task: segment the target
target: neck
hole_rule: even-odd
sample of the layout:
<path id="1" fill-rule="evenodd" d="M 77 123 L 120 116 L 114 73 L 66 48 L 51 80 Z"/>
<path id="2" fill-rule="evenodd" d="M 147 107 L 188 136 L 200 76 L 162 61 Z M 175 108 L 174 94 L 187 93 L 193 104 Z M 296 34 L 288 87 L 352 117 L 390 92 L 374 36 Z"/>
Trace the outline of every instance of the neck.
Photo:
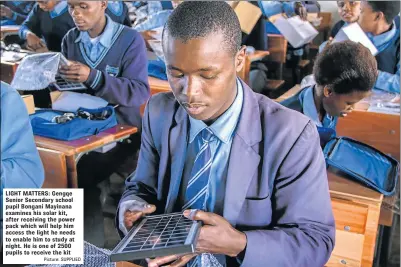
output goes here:
<path id="1" fill-rule="evenodd" d="M 323 92 L 323 86 L 317 85 L 313 87 L 313 92 L 314 102 L 318 113 L 319 119 L 319 121 L 322 121 L 325 114 L 325 111 L 323 105 L 323 94 L 320 92 Z"/>
<path id="2" fill-rule="evenodd" d="M 91 38 L 94 38 L 102 34 L 106 26 L 106 16 L 103 16 L 100 20 L 92 29 L 88 30 L 88 33 Z"/>
<path id="3" fill-rule="evenodd" d="M 380 23 L 372 34 L 376 36 L 384 33 L 390 30 L 392 25 L 393 24 L 381 23 Z"/>

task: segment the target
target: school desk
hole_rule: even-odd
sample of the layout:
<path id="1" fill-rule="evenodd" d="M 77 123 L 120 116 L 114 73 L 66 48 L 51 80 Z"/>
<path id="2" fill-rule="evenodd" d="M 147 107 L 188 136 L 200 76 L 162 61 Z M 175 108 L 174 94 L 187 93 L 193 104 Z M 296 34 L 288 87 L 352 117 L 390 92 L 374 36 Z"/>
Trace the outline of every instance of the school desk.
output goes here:
<path id="1" fill-rule="evenodd" d="M 66 161 L 66 167 L 68 182 L 68 188 L 78 188 L 77 165 L 82 156 L 88 153 L 114 143 L 123 141 L 133 134 L 137 133 L 138 129 L 135 127 L 123 125 L 118 125 L 95 135 L 72 141 L 63 141 L 39 136 L 35 136 L 36 147 L 62 153 L 57 155 L 57 157 L 63 157 L 63 153 Z M 54 180 L 53 183 L 57 183 Z"/>
<path id="2" fill-rule="evenodd" d="M 3 40 L 6 36 L 11 35 L 17 35 L 21 26 L 19 25 L 8 25 L 4 26 L 1 26 L 0 29 L 0 40 Z"/>
<path id="3" fill-rule="evenodd" d="M 381 151 L 394 157 L 395 159 L 400 160 L 400 115 L 372 112 L 367 111 L 369 106 L 361 101 L 353 112 L 344 117 L 339 118 L 336 130 L 338 136 L 346 136 L 372 146 Z M 380 225 L 391 226 L 394 213 L 388 206 L 394 205 L 397 198 L 396 194 L 393 196 L 384 198 L 380 216 Z M 280 102 L 296 94 L 301 89 L 299 84 L 295 86 L 278 98 L 275 100 Z"/>
<path id="4" fill-rule="evenodd" d="M 16 72 L 18 65 L 18 64 L 10 62 L 5 61 L 2 59 L 1 59 L 0 78 L 0 80 L 9 84 L 11 83 Z"/>
<path id="5" fill-rule="evenodd" d="M 365 267 L 372 266 L 373 263 L 380 211 L 381 206 L 383 199 L 383 195 L 347 178 L 344 174 L 333 169 L 329 168 L 327 172 L 332 206 L 336 227 L 336 235 L 335 246 L 331 256 L 328 262 L 325 266 L 329 267 L 346 266 L 350 266 L 354 267 L 359 266 Z"/>

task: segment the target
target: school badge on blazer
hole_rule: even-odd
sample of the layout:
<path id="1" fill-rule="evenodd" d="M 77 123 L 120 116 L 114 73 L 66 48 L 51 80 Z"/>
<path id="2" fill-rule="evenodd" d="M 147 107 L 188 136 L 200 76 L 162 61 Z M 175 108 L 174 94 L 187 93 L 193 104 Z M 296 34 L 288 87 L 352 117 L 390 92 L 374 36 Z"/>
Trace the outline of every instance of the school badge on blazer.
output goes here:
<path id="1" fill-rule="evenodd" d="M 107 65 L 106 66 L 105 71 L 107 71 L 105 72 L 111 76 L 116 77 L 119 73 L 119 69 L 118 67 L 114 67 Z"/>

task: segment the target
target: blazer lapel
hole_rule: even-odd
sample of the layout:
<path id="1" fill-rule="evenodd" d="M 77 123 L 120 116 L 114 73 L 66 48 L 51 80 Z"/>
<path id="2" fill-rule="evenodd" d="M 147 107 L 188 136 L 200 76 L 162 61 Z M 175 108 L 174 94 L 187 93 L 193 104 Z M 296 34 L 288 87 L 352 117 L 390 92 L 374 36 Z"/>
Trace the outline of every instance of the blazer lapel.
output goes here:
<path id="1" fill-rule="evenodd" d="M 223 212 L 224 218 L 226 219 L 234 226 L 236 225 L 236 221 L 243 205 L 251 181 L 257 171 L 261 157 L 258 153 L 258 145 L 262 139 L 262 133 L 259 108 L 256 96 L 246 84 L 241 81 L 244 92 L 244 98 L 242 110 L 239 120 L 237 130 L 233 140 L 229 161 Z"/>
<path id="2" fill-rule="evenodd" d="M 168 144 L 169 142 L 169 155 L 171 158 L 171 176 L 168 196 L 167 199 L 165 211 L 167 213 L 172 213 L 179 193 L 180 185 L 182 179 L 182 175 L 185 162 L 187 146 L 188 141 L 187 140 L 188 120 L 188 116 L 184 109 L 179 106 L 178 107 L 175 118 L 176 124 L 172 126 L 171 131 L 170 129 Z"/>

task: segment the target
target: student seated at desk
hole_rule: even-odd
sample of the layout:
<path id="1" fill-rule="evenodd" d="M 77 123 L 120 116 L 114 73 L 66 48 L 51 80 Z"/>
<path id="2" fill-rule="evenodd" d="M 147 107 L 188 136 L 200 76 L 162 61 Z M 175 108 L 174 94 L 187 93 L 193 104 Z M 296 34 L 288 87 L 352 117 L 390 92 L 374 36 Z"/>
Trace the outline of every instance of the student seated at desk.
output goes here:
<path id="1" fill-rule="evenodd" d="M 299 1 L 258 1 L 259 6 L 264 16 L 268 18 L 283 13 L 288 17 L 296 16 L 297 15 L 303 20 L 307 20 L 307 11 L 305 7 L 303 2 Z M 292 74 L 294 83 L 296 83 L 297 77 L 298 75 L 296 69 L 301 59 L 306 56 L 305 52 L 308 45 L 304 45 L 300 47 L 294 47 L 289 43 L 287 44 L 286 67 L 293 69 L 292 70 Z M 279 30 L 275 27 L 273 23 L 268 20 L 266 22 L 266 34 L 281 34 Z M 269 42 L 267 39 L 267 44 Z M 267 45 L 269 50 L 269 45 Z"/>
<path id="2" fill-rule="evenodd" d="M 22 25 L 19 34 L 21 39 L 27 40 L 27 48 L 34 51 L 41 52 L 49 50 L 56 52 L 61 52 L 61 42 L 66 33 L 71 29 L 75 27 L 75 25 L 68 11 L 67 1 L 55 0 L 50 0 L 48 1 L 37 1 L 37 2 L 32 11 Z M 123 2 L 113 3 L 116 1 L 112 1 L 108 5 L 106 12 L 112 19 L 119 23 L 131 26 L 131 23 L 128 16 L 128 10 L 126 6 Z M 41 40 L 42 37 L 44 41 Z"/>
<path id="3" fill-rule="evenodd" d="M 145 110 L 140 154 L 136 173 L 127 180 L 127 188 L 120 203 L 116 224 L 123 235 L 142 214 L 156 212 L 160 214 L 185 211 L 183 215 L 206 224 L 201 230 L 196 254 L 184 255 L 175 255 L 149 260 L 148 267 L 164 266 L 171 262 L 175 262 L 172 266 L 182 266 L 191 261 L 192 266 L 201 266 L 200 261 L 217 262 L 223 266 L 275 266 L 324 266 L 333 250 L 335 229 L 328 188 L 327 174 L 316 128 L 307 117 L 284 107 L 262 95 L 253 92 L 236 74 L 243 67 L 245 59 L 245 47 L 241 45 L 242 32 L 238 18 L 232 8 L 223 1 L 185 1 L 173 11 L 165 26 L 163 36 L 163 46 L 172 92 L 158 94 L 151 97 Z"/>
<path id="4" fill-rule="evenodd" d="M 141 35 L 133 29 L 113 21 L 105 12 L 107 5 L 107 1 L 68 1 L 68 9 L 77 27 L 67 33 L 62 42 L 62 52 L 67 59 L 73 61 L 72 65 L 61 67 L 60 72 L 67 80 L 84 83 L 88 88 L 88 93 L 101 97 L 113 105 L 118 105 L 116 111 L 119 123 L 131 125 L 140 128 L 141 124 L 140 106 L 149 98 L 150 92 L 148 83 L 147 58 L 145 43 Z"/>
<path id="5" fill-rule="evenodd" d="M 3 188 L 41 188 L 44 181 L 44 168 L 34 141 L 34 138 L 26 106 L 18 92 L 5 83 L 1 81 L 1 104 L 0 108 L 1 118 L 1 181 L 0 204 L 3 208 Z M 2 223 L 2 217 L 3 213 L 1 213 L 0 228 L 0 234 L 3 228 Z"/>
<path id="6" fill-rule="evenodd" d="M 400 31 L 396 26 L 394 19 L 398 16 L 400 9 L 400 1 L 363 1 L 361 5 L 361 13 L 359 19 L 359 23 L 361 27 L 366 33 L 378 50 L 379 52 L 376 56 L 377 63 L 378 63 L 379 75 L 373 89 L 397 93 L 400 94 Z"/>
<path id="7" fill-rule="evenodd" d="M 351 23 L 358 21 L 359 16 L 360 12 L 360 1 L 346 0 L 342 1 L 337 1 L 338 11 L 339 14 L 341 18 L 341 20 L 336 23 L 333 27 L 330 34 L 330 37 L 334 38 L 340 30 L 342 27 L 346 26 Z"/>
<path id="8" fill-rule="evenodd" d="M 23 23 L 29 13 L 32 9 L 35 2 L 33 1 L 2 1 L 2 4 L 0 5 L 1 19 L 1 24 L 2 26 L 9 25 L 19 25 Z"/>
<path id="9" fill-rule="evenodd" d="M 300 92 L 288 99 L 284 100 L 281 104 L 287 107 L 300 112 L 308 116 L 317 126 L 322 127 L 335 129 L 337 123 L 338 117 L 345 116 L 352 111 L 355 104 L 370 94 L 377 77 L 377 64 L 375 59 L 368 49 L 362 45 L 351 41 L 345 41 L 328 45 L 318 56 L 314 66 L 313 73 L 316 84 L 303 88 Z"/>

